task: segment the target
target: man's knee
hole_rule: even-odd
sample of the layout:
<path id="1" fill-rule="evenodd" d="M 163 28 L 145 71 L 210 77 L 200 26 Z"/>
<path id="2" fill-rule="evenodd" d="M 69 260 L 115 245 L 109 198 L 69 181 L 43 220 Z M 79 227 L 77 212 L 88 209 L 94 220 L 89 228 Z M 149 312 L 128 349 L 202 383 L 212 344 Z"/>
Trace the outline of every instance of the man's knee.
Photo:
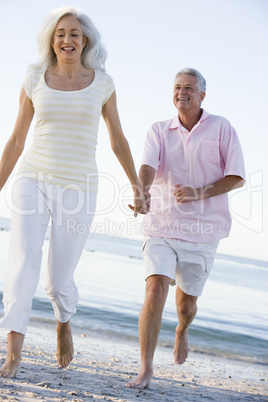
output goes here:
<path id="1" fill-rule="evenodd" d="M 158 275 L 154 275 L 147 278 L 146 289 L 146 299 L 154 303 L 165 301 L 168 292 L 169 286 L 169 278 L 162 276 Z"/>
<path id="2" fill-rule="evenodd" d="M 179 302 L 177 306 L 178 313 L 184 316 L 188 316 L 194 312 L 196 313 L 197 307 L 197 300 L 192 298 L 190 299 Z"/>

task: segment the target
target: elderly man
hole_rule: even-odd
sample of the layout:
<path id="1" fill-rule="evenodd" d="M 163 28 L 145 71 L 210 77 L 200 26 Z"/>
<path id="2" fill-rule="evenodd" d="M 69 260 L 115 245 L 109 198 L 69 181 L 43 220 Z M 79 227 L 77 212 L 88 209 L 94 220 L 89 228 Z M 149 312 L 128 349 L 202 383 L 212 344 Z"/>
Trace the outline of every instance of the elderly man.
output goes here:
<path id="1" fill-rule="evenodd" d="M 140 169 L 140 181 L 147 199 L 149 213 L 144 216 L 143 229 L 146 236 L 143 248 L 146 276 L 146 285 L 145 300 L 140 314 L 139 323 L 141 365 L 138 377 L 126 384 L 129 387 L 148 388 L 153 374 L 153 358 L 160 330 L 163 310 L 170 285 L 176 285 L 176 304 L 178 316 L 178 324 L 176 330 L 174 352 L 175 363 L 183 364 L 188 356 L 188 329 L 197 312 L 197 299 L 201 294 L 212 267 L 219 240 L 229 235 L 231 219 L 228 207 L 228 192 L 244 185 L 245 174 L 242 152 L 236 132 L 229 122 L 223 117 L 211 115 L 201 108 L 201 104 L 205 97 L 206 89 L 206 81 L 196 69 L 189 68 L 179 71 L 175 77 L 173 101 L 179 113 L 172 120 L 155 123 L 149 131 L 146 139 L 142 165 Z M 141 213 L 148 212 L 141 209 Z"/>

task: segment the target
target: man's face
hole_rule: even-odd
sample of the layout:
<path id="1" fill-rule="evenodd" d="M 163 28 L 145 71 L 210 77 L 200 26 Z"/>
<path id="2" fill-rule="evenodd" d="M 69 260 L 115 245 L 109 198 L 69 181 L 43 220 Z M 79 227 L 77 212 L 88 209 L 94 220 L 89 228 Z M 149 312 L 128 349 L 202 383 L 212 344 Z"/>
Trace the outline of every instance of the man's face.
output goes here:
<path id="1" fill-rule="evenodd" d="M 199 90 L 196 77 L 189 75 L 185 74 L 177 77 L 174 85 L 173 102 L 176 108 L 181 112 L 186 112 L 195 111 L 200 109 L 200 105 L 205 97 L 205 92 L 199 92 Z"/>

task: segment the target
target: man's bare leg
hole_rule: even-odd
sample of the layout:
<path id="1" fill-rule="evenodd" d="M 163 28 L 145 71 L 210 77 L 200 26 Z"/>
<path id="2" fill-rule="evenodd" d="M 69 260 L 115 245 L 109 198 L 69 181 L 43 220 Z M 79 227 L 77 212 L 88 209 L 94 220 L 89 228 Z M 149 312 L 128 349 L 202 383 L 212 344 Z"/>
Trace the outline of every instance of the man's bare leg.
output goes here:
<path id="1" fill-rule="evenodd" d="M 21 352 L 24 340 L 24 335 L 13 331 L 11 331 L 7 336 L 7 354 L 5 363 L 4 363 L 0 369 L 0 376 L 6 378 L 11 377 L 9 378 L 13 378 L 16 377 L 17 371 L 19 367 L 21 359 Z"/>
<path id="2" fill-rule="evenodd" d="M 58 367 L 61 368 L 66 368 L 72 360 L 73 358 L 74 352 L 72 336 L 70 321 L 63 323 L 57 321 L 57 354 L 56 352 Z"/>
<path id="3" fill-rule="evenodd" d="M 195 316 L 197 312 L 197 297 L 192 296 L 185 294 L 177 285 L 176 294 L 176 300 L 177 310 L 179 322 L 176 331 L 174 351 L 173 353 L 174 355 L 175 363 L 179 364 L 183 364 L 186 360 L 188 356 L 189 349 L 188 340 L 188 331 L 189 327 Z"/>
<path id="4" fill-rule="evenodd" d="M 126 386 L 132 388 L 137 388 L 141 389 L 148 388 L 153 374 L 153 359 L 156 346 L 161 326 L 162 314 L 169 288 L 169 278 L 161 275 L 155 275 L 148 277 L 146 283 L 145 300 L 139 318 L 139 335 L 140 343 L 141 365 L 138 376 L 134 380 L 127 383 Z"/>

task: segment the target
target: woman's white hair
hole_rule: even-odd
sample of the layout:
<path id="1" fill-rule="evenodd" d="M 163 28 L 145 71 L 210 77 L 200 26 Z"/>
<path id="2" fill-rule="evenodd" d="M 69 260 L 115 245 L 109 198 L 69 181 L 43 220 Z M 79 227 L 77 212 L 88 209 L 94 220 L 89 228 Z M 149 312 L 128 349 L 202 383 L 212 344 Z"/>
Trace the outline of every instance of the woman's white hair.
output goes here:
<path id="1" fill-rule="evenodd" d="M 198 88 L 200 92 L 206 92 L 206 82 L 205 78 L 201 75 L 202 74 L 195 69 L 191 68 L 184 68 L 177 73 L 175 77 L 175 81 L 181 75 L 190 75 L 196 78 L 197 80 Z"/>
<path id="2" fill-rule="evenodd" d="M 81 56 L 81 61 L 86 67 L 101 71 L 105 71 L 105 63 L 107 56 L 107 52 L 100 40 L 100 34 L 89 17 L 85 14 L 75 7 L 66 6 L 59 8 L 53 10 L 46 16 L 41 25 L 38 32 L 37 41 L 40 57 L 38 62 L 30 66 L 30 70 L 35 72 L 42 71 L 56 64 L 57 60 L 56 55 L 52 47 L 53 37 L 57 23 L 63 17 L 67 15 L 73 15 L 80 22 L 83 34 L 88 40 Z"/>

